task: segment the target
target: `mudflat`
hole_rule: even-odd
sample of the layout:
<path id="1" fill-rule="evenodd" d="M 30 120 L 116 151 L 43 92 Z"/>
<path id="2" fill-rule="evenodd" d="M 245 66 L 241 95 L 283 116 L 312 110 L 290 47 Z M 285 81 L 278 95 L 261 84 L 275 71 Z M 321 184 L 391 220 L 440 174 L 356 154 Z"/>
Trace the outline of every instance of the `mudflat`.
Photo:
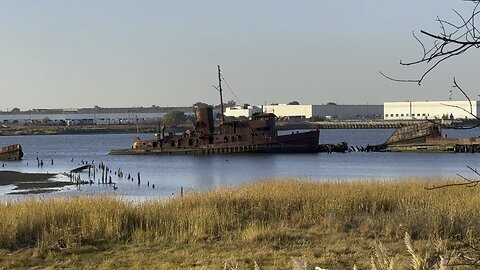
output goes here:
<path id="1" fill-rule="evenodd" d="M 56 174 L 27 173 L 23 173 L 14 171 L 0 171 L 0 186 L 12 185 L 16 186 L 15 187 L 12 192 L 7 194 L 18 194 L 16 195 L 25 194 L 29 194 L 48 193 L 56 191 L 60 188 L 69 185 L 74 184 L 70 182 L 60 182 L 51 180 Z"/>
<path id="2" fill-rule="evenodd" d="M 20 183 L 31 182 L 31 183 L 38 182 L 45 182 L 49 180 L 55 176 L 55 174 L 51 174 L 29 173 L 24 173 L 12 171 L 0 171 L 0 186 L 5 185 L 16 185 Z"/>

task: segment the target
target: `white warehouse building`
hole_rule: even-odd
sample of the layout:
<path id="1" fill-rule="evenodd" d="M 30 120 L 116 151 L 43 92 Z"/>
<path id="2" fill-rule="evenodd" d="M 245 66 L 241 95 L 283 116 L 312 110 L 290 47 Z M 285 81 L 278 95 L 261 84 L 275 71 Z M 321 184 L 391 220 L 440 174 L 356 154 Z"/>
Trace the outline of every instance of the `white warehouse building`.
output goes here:
<path id="1" fill-rule="evenodd" d="M 480 107 L 479 105 L 480 101 L 458 101 L 407 101 L 403 102 L 384 102 L 384 120 L 400 120 L 423 119 L 476 119 L 476 116 L 480 115 L 479 111 Z"/>
<path id="2" fill-rule="evenodd" d="M 277 116 L 282 117 L 307 118 L 318 117 L 330 119 L 350 120 L 367 119 L 378 119 L 382 117 L 384 111 L 383 109 L 383 105 L 339 105 L 335 104 L 315 105 L 295 105 L 282 104 L 278 105 L 268 105 L 264 106 L 264 112 L 273 113 Z"/>
<path id="3" fill-rule="evenodd" d="M 256 106 L 236 106 L 232 107 L 229 107 L 225 109 L 224 115 L 228 117 L 244 117 L 249 118 L 255 113 L 261 112 L 262 110 L 260 107 Z"/>
<path id="4" fill-rule="evenodd" d="M 334 104 L 318 105 L 302 105 L 280 104 L 274 105 L 250 106 L 240 106 L 230 107 L 225 109 L 225 116 L 234 117 L 245 117 L 250 118 L 253 113 L 261 112 L 268 113 L 272 113 L 281 118 L 306 119 L 317 117 L 329 119 L 357 120 L 360 119 L 380 119 L 383 115 L 383 105 L 338 105 Z"/>
<path id="5" fill-rule="evenodd" d="M 292 117 L 311 118 L 313 115 L 313 109 L 314 105 L 296 105 L 281 104 L 277 105 L 267 105 L 263 107 L 264 112 L 269 113 L 274 113 L 276 116 L 281 117 Z"/>

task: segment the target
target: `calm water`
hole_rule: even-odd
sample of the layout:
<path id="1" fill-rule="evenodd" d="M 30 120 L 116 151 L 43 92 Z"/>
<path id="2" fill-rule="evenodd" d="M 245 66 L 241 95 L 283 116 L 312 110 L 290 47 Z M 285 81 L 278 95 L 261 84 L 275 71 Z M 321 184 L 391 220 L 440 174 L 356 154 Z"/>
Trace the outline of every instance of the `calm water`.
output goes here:
<path id="1" fill-rule="evenodd" d="M 106 135 L 68 135 L 0 137 L 0 145 L 21 143 L 25 153 L 24 160 L 17 162 L 8 162 L 3 170 L 12 170 L 24 172 L 42 172 L 59 173 L 68 171 L 80 165 L 82 160 L 96 163 L 103 162 L 114 170 L 121 168 L 125 175 L 130 174 L 135 177 L 140 171 L 142 183 L 139 187 L 136 181 L 130 181 L 112 176 L 112 180 L 117 183 L 118 188 L 115 193 L 128 197 L 166 197 L 178 193 L 181 186 L 188 190 L 204 190 L 220 186 L 234 186 L 244 182 L 268 178 L 281 178 L 294 177 L 321 181 L 328 179 L 348 180 L 363 179 L 383 179 L 404 178 L 412 176 L 454 176 L 459 173 L 465 176 L 471 176 L 466 166 L 480 167 L 480 154 L 416 153 L 365 153 L 355 152 L 343 154 L 338 153 L 328 154 L 324 153 L 312 154 L 267 154 L 253 155 L 249 154 L 214 156 L 108 156 L 108 150 L 118 148 L 128 148 L 137 135 L 127 134 L 110 134 Z M 338 143 L 345 141 L 352 145 L 380 144 L 386 140 L 393 130 L 368 129 L 370 130 L 321 130 L 320 143 Z M 97 194 L 114 191 L 111 187 L 94 184 L 90 186 L 82 186 L 80 191 L 71 186 L 65 193 Z M 480 135 L 480 129 L 462 131 L 458 130 L 445 130 L 444 133 L 451 137 L 468 137 Z M 43 168 L 37 168 L 37 157 L 45 162 Z M 152 138 L 154 134 L 140 134 L 140 138 Z M 2 187 L 0 194 L 9 188 Z M 102 174 L 97 173 L 97 180 Z M 155 184 L 155 189 L 150 188 Z M 150 181 L 150 187 L 146 185 Z"/>

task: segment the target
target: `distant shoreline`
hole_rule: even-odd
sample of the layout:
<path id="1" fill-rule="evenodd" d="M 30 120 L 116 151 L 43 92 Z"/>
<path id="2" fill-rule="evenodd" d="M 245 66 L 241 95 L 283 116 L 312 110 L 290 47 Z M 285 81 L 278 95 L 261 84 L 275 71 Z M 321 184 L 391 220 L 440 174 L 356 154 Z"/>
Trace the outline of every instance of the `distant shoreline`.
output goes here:
<path id="1" fill-rule="evenodd" d="M 0 127 L 0 136 L 42 135 L 71 135 L 94 134 L 129 134 L 158 133 L 159 129 L 158 125 L 99 125 L 77 126 L 48 126 L 26 125 L 20 125 L 10 125 L 6 127 Z M 278 130 L 286 130 L 326 128 L 339 128 L 337 122 L 278 122 L 277 125 Z M 194 129 L 192 124 L 167 127 L 167 132 L 172 132 L 179 133 Z M 358 122 L 348 122 L 348 125 L 343 124 L 343 128 L 357 128 L 362 127 L 351 123 L 369 123 L 365 121 L 360 121 Z M 372 126 L 369 128 L 385 128 L 385 126 Z"/>
<path id="2" fill-rule="evenodd" d="M 159 124 L 121 125 L 95 125 L 73 126 L 56 126 L 26 125 L 15 124 L 0 126 L 0 136 L 42 135 L 71 135 L 94 134 L 128 134 L 159 133 Z M 337 120 L 331 121 L 307 122 L 301 121 L 297 122 L 293 121 L 289 122 L 278 121 L 276 124 L 278 130 L 319 129 L 393 129 L 413 123 L 410 121 L 396 121 L 374 120 L 347 120 L 343 121 Z M 193 129 L 193 124 L 185 124 L 166 128 L 167 132 L 181 133 Z M 472 121 L 456 124 L 451 128 L 460 127 L 468 127 L 479 123 Z M 447 129 L 447 124 L 443 126 Z"/>
<path id="3" fill-rule="evenodd" d="M 158 128 L 156 125 L 139 125 L 138 127 L 130 125 L 101 125 L 79 126 L 47 126 L 11 125 L 11 126 L 0 128 L 0 136 L 11 136 L 34 135 L 71 135 L 94 134 L 104 134 L 145 133 L 153 133 L 157 132 Z"/>
<path id="4" fill-rule="evenodd" d="M 34 135 L 72 135 L 95 134 L 147 134 L 158 133 L 159 129 L 158 125 L 99 125 L 77 126 L 46 126 L 12 125 L 5 128 L 0 127 L 0 136 L 11 136 Z M 277 124 L 278 130 L 303 129 L 314 129 L 318 127 L 315 124 L 306 122 L 294 123 L 286 123 L 282 122 Z M 186 124 L 166 128 L 166 132 L 181 133 L 194 128 L 192 124 Z"/>

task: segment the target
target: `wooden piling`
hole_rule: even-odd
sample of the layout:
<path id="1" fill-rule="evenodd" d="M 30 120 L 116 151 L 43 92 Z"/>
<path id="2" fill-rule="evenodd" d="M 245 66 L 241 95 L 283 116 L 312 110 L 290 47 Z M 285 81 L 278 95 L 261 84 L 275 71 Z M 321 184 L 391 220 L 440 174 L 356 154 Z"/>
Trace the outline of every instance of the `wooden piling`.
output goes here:
<path id="1" fill-rule="evenodd" d="M 102 184 L 105 183 L 105 169 L 103 166 L 102 171 Z"/>

